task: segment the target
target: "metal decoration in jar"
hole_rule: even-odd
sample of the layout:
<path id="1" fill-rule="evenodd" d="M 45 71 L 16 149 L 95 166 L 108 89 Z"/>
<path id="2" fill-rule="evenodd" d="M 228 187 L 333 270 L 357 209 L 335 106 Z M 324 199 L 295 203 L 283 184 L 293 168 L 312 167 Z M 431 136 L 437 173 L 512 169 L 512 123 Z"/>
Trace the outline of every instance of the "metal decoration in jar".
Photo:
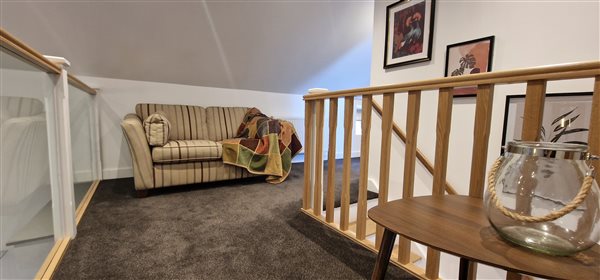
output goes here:
<path id="1" fill-rule="evenodd" d="M 571 255 L 590 247 L 600 240 L 600 198 L 598 186 L 594 178 L 594 170 L 590 162 L 599 158 L 588 153 L 586 145 L 559 143 L 535 142 L 517 142 L 508 142 L 504 154 L 494 164 L 489 173 L 487 190 L 484 202 L 487 216 L 491 224 L 501 237 L 513 243 L 544 253 L 561 256 Z"/>

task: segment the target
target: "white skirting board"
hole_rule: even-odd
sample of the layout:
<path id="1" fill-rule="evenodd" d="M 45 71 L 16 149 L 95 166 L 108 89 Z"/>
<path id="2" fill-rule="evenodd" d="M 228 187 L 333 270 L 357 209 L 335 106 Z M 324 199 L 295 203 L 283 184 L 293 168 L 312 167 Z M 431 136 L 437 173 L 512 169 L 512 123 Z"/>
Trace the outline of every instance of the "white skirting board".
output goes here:
<path id="1" fill-rule="evenodd" d="M 103 180 L 110 179 L 122 178 L 133 177 L 133 170 L 131 166 L 127 167 L 113 168 L 104 168 L 103 171 Z"/>

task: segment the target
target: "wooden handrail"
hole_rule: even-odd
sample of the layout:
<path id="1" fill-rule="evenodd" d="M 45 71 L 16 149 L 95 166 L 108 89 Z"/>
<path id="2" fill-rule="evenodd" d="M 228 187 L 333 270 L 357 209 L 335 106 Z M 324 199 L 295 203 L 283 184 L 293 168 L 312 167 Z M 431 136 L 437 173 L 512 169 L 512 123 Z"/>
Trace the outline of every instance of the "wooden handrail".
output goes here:
<path id="1" fill-rule="evenodd" d="M 312 100 L 343 97 L 348 96 L 370 95 L 394 92 L 406 92 L 412 90 L 436 90 L 442 88 L 452 88 L 466 86 L 471 86 L 481 84 L 497 84 L 524 83 L 531 80 L 560 80 L 569 79 L 588 78 L 600 75 L 600 61 L 571 63 L 548 66 L 543 66 L 513 70 L 482 73 L 472 75 L 448 77 L 396 84 L 327 92 L 304 95 L 304 100 Z"/>
<path id="2" fill-rule="evenodd" d="M 434 171 L 433 165 L 417 147 L 416 154 L 417 158 L 423 165 L 427 169 L 430 174 L 433 174 L 433 169 Z M 398 125 L 394 122 L 392 128 L 395 134 L 400 138 L 403 143 L 406 143 L 406 135 Z M 372 107 L 381 118 L 382 115 L 382 108 L 376 101 L 372 101 Z M 456 190 L 453 187 L 449 182 L 446 182 L 445 191 L 449 194 L 457 194 Z"/>
<path id="3" fill-rule="evenodd" d="M 12 35 L 0 27 L 0 46 L 5 49 L 22 58 L 35 66 L 48 73 L 57 74 L 61 74 L 61 67 L 53 63 L 41 54 Z M 97 94 L 96 90 L 90 87 L 74 76 L 68 73 L 68 80 L 70 84 L 89 94 Z"/>

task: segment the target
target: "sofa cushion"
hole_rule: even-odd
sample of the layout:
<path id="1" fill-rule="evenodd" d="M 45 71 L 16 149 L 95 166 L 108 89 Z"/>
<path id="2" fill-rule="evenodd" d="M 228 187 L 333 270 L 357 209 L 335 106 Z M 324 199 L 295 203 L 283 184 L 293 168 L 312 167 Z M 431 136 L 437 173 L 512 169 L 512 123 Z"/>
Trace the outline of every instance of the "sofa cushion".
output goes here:
<path id="1" fill-rule="evenodd" d="M 197 106 L 178 105 L 158 104 L 145 104 L 137 104 L 135 108 L 136 113 L 142 121 L 152 114 L 158 111 L 163 111 L 171 126 L 169 140 L 185 140 L 208 139 L 207 124 L 206 111 L 203 107 Z"/>
<path id="2" fill-rule="evenodd" d="M 208 140 L 173 140 L 175 141 L 170 141 L 165 145 L 161 147 L 154 147 L 152 150 L 152 160 L 156 163 L 176 163 L 180 162 L 203 161 L 217 160 L 222 158 L 222 148 L 221 143 Z"/>
<path id="3" fill-rule="evenodd" d="M 238 129 L 245 115 L 249 108 L 245 107 L 207 107 L 206 110 L 207 123 L 208 135 L 208 139 L 215 141 L 221 141 L 225 139 L 230 139 L 235 137 Z"/>
<path id="4" fill-rule="evenodd" d="M 144 120 L 144 128 L 148 142 L 149 146 L 164 146 L 168 142 L 170 127 L 170 123 L 166 117 L 163 112 L 158 112 L 151 114 L 148 118 Z"/>

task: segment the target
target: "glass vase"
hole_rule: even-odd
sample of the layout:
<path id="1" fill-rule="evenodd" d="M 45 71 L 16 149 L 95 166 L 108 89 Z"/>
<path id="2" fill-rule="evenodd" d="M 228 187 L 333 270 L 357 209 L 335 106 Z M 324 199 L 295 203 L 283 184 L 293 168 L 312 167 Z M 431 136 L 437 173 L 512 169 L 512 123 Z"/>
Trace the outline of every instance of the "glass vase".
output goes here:
<path id="1" fill-rule="evenodd" d="M 484 203 L 487 216 L 491 224 L 501 237 L 513 243 L 544 253 L 561 256 L 570 255 L 586 249 L 598 242 L 600 238 L 600 224 L 599 191 L 590 162 L 599 158 L 589 154 L 585 145 L 557 143 L 533 142 L 509 142 L 503 156 L 499 158 L 491 170 Z"/>

